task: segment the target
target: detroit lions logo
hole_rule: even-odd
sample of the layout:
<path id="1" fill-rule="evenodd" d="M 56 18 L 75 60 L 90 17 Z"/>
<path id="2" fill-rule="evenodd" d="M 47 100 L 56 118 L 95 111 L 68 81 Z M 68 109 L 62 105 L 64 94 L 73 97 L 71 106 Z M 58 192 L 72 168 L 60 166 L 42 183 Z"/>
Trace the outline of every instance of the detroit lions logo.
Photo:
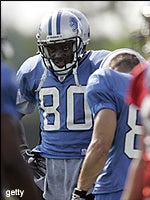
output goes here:
<path id="1" fill-rule="evenodd" d="M 73 31 L 77 33 L 79 32 L 78 25 L 78 20 L 77 22 L 76 18 L 72 17 L 70 17 L 70 26 L 71 26 Z"/>

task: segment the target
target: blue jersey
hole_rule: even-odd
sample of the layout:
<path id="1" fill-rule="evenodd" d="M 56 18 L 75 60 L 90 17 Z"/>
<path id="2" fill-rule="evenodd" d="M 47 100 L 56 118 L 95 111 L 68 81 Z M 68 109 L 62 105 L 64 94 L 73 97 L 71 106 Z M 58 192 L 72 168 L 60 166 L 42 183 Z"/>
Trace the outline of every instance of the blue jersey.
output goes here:
<path id="1" fill-rule="evenodd" d="M 39 90 L 36 89 L 40 86 L 40 81 L 45 69 L 45 66 L 42 59 L 40 55 L 34 56 L 26 60 L 18 71 L 17 75 L 19 83 L 20 93 L 29 103 L 29 105 L 36 104 L 38 108 L 40 118 L 41 138 L 42 136 L 41 144 L 37 146 L 34 150 L 40 152 L 43 157 L 54 158 L 81 158 L 83 157 L 91 139 L 92 130 L 93 126 L 93 121 L 91 113 L 86 100 L 85 99 L 85 90 L 88 78 L 99 66 L 102 60 L 110 51 L 100 50 L 102 51 L 91 51 L 87 53 L 79 64 L 77 71 L 77 77 L 80 85 L 76 85 L 75 78 L 73 73 L 67 76 L 63 82 L 59 81 L 56 75 L 52 72 L 48 70 L 42 85 Z M 19 99 L 18 102 L 19 107 L 22 107 L 19 104 Z"/>
<path id="2" fill-rule="evenodd" d="M 128 169 L 131 159 L 137 157 L 140 152 L 138 148 L 138 139 L 141 132 L 140 125 L 141 125 L 139 117 L 139 113 L 137 109 L 132 105 L 128 106 L 125 102 L 125 96 L 127 92 L 129 82 L 132 76 L 130 74 L 120 73 L 113 70 L 109 68 L 102 68 L 95 71 L 90 77 L 88 81 L 86 93 L 87 100 L 94 117 L 100 110 L 105 109 L 112 109 L 116 113 L 117 117 L 117 126 L 114 139 L 111 148 L 110 147 L 108 158 L 102 171 L 98 177 L 96 181 L 94 189 L 94 193 L 97 194 L 111 193 L 117 191 L 123 190 Z M 110 122 L 107 122 L 108 127 Z"/>
<path id="3" fill-rule="evenodd" d="M 17 86 L 15 73 L 13 69 L 8 66 L 8 65 L 1 61 L 1 113 L 3 114 L 7 114 L 13 116 L 17 116 L 17 108 L 16 104 L 17 90 Z"/>

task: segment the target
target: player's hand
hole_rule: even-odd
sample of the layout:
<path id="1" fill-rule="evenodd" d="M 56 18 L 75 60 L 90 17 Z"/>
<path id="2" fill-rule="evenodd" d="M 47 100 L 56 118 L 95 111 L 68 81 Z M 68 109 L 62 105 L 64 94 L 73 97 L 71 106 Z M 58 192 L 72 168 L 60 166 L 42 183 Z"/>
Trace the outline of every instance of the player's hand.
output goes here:
<path id="1" fill-rule="evenodd" d="M 30 149 L 26 148 L 27 149 L 23 149 L 21 152 L 21 154 L 23 158 L 29 165 L 32 170 L 34 175 L 36 179 L 38 179 L 45 176 L 46 171 L 45 158 L 41 157 L 39 153 L 35 152 L 32 152 Z"/>
<path id="2" fill-rule="evenodd" d="M 29 158 L 28 160 L 28 164 L 29 164 L 34 173 L 34 175 L 36 178 L 37 179 L 38 179 L 45 176 L 46 171 L 45 158 L 42 157 L 38 154 L 40 153 L 34 153 L 34 156 Z"/>
<path id="3" fill-rule="evenodd" d="M 77 188 L 75 188 L 72 194 L 72 199 L 70 200 L 94 200 L 94 195 L 92 194 L 88 194 L 87 196 L 87 191 L 84 191 Z"/>
<path id="4" fill-rule="evenodd" d="M 24 160 L 28 163 L 28 160 L 32 157 L 34 157 L 34 153 L 32 153 L 32 151 L 28 148 L 24 149 L 21 151 L 21 154 Z"/>

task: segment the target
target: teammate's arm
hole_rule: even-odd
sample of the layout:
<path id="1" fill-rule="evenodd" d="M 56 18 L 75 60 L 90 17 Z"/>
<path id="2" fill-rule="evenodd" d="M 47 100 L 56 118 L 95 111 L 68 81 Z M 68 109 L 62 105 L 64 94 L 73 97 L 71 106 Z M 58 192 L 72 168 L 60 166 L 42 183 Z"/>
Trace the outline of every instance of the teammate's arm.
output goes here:
<path id="1" fill-rule="evenodd" d="M 140 184 L 143 182 L 144 162 L 142 155 L 142 152 L 144 148 L 144 144 L 143 139 L 144 141 L 144 136 L 143 134 L 140 138 L 140 144 L 139 148 L 141 149 L 141 155 L 140 153 L 139 158 L 134 158 L 131 163 L 128 169 L 128 172 L 125 185 L 124 190 L 121 197 L 121 200 L 141 200 L 142 198 L 142 186 L 144 185 Z"/>
<path id="2" fill-rule="evenodd" d="M 116 118 L 116 113 L 112 110 L 108 109 L 104 109 L 98 112 L 95 118 L 93 134 L 92 139 L 87 151 L 86 156 L 83 163 L 78 181 L 77 188 L 81 189 L 86 191 L 91 188 L 95 181 L 97 177 L 103 168 L 107 159 L 108 153 L 113 141 L 116 128 L 116 123 L 117 119 Z M 108 123 L 109 121 L 109 125 L 108 127 Z"/>

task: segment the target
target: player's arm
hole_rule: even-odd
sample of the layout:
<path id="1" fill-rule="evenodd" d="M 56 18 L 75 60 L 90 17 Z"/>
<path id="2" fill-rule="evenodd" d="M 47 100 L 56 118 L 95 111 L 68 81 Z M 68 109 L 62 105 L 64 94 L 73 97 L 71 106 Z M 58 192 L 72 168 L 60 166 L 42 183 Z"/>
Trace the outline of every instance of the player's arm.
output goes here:
<path id="1" fill-rule="evenodd" d="M 144 136 L 143 134 L 141 138 L 140 136 L 140 147 L 139 147 L 141 150 L 142 151 L 138 158 L 136 158 L 132 160 L 130 165 L 128 169 L 128 174 L 126 179 L 125 188 L 122 194 L 121 199 L 122 200 L 141 200 L 142 198 L 142 193 L 143 185 L 141 183 L 143 182 L 144 166 L 144 161 L 142 157 L 144 148 Z"/>
<path id="2" fill-rule="evenodd" d="M 87 151 L 81 170 L 78 181 L 77 186 L 77 188 L 81 190 L 86 191 L 91 188 L 99 174 L 103 168 L 107 159 L 109 150 L 111 146 L 113 141 L 116 128 L 116 114 L 113 110 L 109 109 L 103 109 L 97 113 L 94 123 L 94 128 L 93 132 L 92 139 L 88 148 Z M 109 121 L 109 125 L 108 127 L 108 123 Z"/>
<path id="3" fill-rule="evenodd" d="M 143 170 L 144 172 L 143 167 L 144 167 L 143 163 L 143 160 L 141 159 L 133 159 L 129 167 L 128 175 L 126 183 L 125 189 L 122 195 L 121 200 L 132 200 L 136 199 L 137 200 L 141 200 L 142 198 L 142 189 L 141 184 L 143 177 Z"/>
<path id="4" fill-rule="evenodd" d="M 20 120 L 18 125 L 18 129 L 20 133 L 20 143 L 19 148 L 20 146 L 20 152 L 25 161 L 28 163 L 34 174 L 34 178 L 35 177 L 38 179 L 45 176 L 46 167 L 45 162 L 45 158 L 41 157 L 39 153 L 37 152 L 33 152 L 29 147 L 27 142 L 25 130 L 23 124 L 22 119 L 25 115 L 33 112 L 35 108 L 35 104 L 33 103 L 31 103 L 24 99 L 20 92 L 18 92 L 17 102 L 18 110 L 20 111 L 19 116 Z M 26 114 L 22 114 L 25 113 L 27 113 Z"/>
<path id="5" fill-rule="evenodd" d="M 35 104 L 33 103 L 31 103 L 24 98 L 21 93 L 19 89 L 17 93 L 17 98 L 16 105 L 17 103 L 18 114 L 20 121 L 18 127 L 20 134 L 20 151 L 23 152 L 25 150 L 29 149 L 28 146 L 27 142 L 26 135 L 22 120 L 25 115 L 26 117 L 26 114 L 30 114 L 34 112 L 35 106 Z"/>

